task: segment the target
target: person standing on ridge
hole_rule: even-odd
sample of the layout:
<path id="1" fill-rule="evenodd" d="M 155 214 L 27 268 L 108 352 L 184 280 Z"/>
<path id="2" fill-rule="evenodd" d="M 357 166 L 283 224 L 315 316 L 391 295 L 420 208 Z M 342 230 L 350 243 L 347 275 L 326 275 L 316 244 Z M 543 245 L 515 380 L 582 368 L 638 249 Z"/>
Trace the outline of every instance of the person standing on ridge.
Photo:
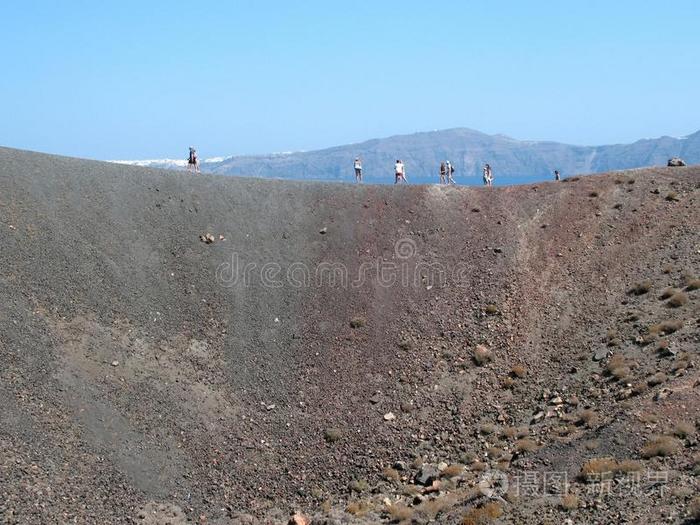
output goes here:
<path id="1" fill-rule="evenodd" d="M 356 182 L 361 183 L 362 181 L 362 164 L 360 159 L 359 157 L 354 160 L 354 168 L 355 172 Z"/>
<path id="2" fill-rule="evenodd" d="M 483 172 L 483 177 L 484 185 L 489 187 L 493 185 L 493 175 L 492 170 L 489 164 L 488 163 L 484 165 Z"/>
<path id="3" fill-rule="evenodd" d="M 453 178 L 453 174 L 455 170 L 453 166 L 451 165 L 450 161 L 446 161 L 446 167 L 447 183 L 450 184 L 456 184 L 455 180 Z"/>
<path id="4" fill-rule="evenodd" d="M 557 170 L 555 170 L 554 173 L 555 177 L 555 181 L 560 181 L 560 172 Z"/>
<path id="5" fill-rule="evenodd" d="M 196 174 L 200 171 L 199 166 L 196 149 L 193 147 L 189 147 L 188 168 L 189 172 L 191 168 Z"/>
<path id="6" fill-rule="evenodd" d="M 400 181 L 407 183 L 405 172 L 405 168 L 403 163 L 401 160 L 397 160 L 395 164 L 395 185 Z"/>
<path id="7" fill-rule="evenodd" d="M 440 177 L 440 184 L 445 184 L 446 182 L 446 173 L 447 173 L 446 169 L 446 165 L 444 161 L 443 160 L 440 164 L 440 169 L 439 173 Z"/>

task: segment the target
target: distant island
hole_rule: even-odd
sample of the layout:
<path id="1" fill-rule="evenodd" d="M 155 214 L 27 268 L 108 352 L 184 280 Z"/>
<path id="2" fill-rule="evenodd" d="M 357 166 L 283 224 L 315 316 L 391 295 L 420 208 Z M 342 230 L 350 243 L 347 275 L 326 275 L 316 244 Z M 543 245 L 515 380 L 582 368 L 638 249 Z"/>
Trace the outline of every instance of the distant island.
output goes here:
<path id="1" fill-rule="evenodd" d="M 207 158 L 202 163 L 202 171 L 230 175 L 286 179 L 302 179 L 347 182 L 354 180 L 352 165 L 354 158 L 359 156 L 363 162 L 365 182 L 374 183 L 393 183 L 393 164 L 396 159 L 403 159 L 410 183 L 437 182 L 439 163 L 449 159 L 455 168 L 457 182 L 463 184 L 481 184 L 481 168 L 486 161 L 493 167 L 497 184 L 517 184 L 550 179 L 555 168 L 565 176 L 655 166 L 664 166 L 670 157 L 681 157 L 689 164 L 700 164 L 700 131 L 679 139 L 666 136 L 654 139 L 645 139 L 629 144 L 594 146 L 578 146 L 549 141 L 528 141 L 518 140 L 502 135 L 490 135 L 466 128 L 452 129 L 395 136 L 313 151 Z M 167 159 L 117 162 L 160 168 L 185 168 L 186 148 L 181 161 Z M 205 145 L 199 145 L 201 150 L 205 150 Z"/>

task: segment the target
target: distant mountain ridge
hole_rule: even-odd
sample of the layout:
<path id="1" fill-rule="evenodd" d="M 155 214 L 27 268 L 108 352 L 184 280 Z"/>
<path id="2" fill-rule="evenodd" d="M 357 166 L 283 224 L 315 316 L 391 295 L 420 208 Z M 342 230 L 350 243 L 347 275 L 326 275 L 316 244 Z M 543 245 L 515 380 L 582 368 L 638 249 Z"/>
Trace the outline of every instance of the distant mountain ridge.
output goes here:
<path id="1" fill-rule="evenodd" d="M 479 183 L 483 164 L 487 162 L 492 166 L 497 180 L 515 182 L 549 178 L 556 168 L 565 176 L 662 165 L 671 157 L 678 156 L 690 164 L 700 163 L 700 131 L 683 138 L 665 137 L 640 140 L 634 143 L 598 146 L 579 146 L 549 141 L 528 141 L 518 140 L 502 135 L 488 135 L 465 127 L 446 130 L 400 135 L 314 151 L 223 157 L 203 160 L 202 171 L 222 174 L 289 179 L 309 179 L 339 181 L 355 180 L 352 168 L 354 158 L 359 156 L 363 160 L 364 178 L 367 182 L 386 182 L 391 180 L 394 160 L 403 159 L 410 182 L 427 182 L 437 180 L 439 163 L 443 160 L 450 160 L 455 168 L 458 182 Z M 186 161 L 165 160 L 148 161 L 119 161 L 144 166 L 174 168 L 185 167 Z"/>

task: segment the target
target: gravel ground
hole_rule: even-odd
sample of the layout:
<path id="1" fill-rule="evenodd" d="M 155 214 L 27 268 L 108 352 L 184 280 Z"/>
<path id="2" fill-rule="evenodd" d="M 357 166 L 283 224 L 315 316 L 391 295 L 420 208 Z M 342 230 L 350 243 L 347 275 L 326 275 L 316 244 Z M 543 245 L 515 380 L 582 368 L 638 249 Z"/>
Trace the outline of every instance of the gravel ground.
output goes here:
<path id="1" fill-rule="evenodd" d="M 470 188 L 427 186 L 362 186 L 248 179 L 152 170 L 0 148 L 0 462 L 0 519 L 7 523 L 279 523 L 299 509 L 317 523 L 394 521 L 480 523 L 682 523 L 689 515 L 697 484 L 698 372 L 700 292 L 689 285 L 700 273 L 700 168 L 648 169 L 510 188 Z M 469 513 L 486 512 L 487 495 L 472 496 L 485 470 L 515 477 L 566 471 L 579 504 L 568 511 L 550 491 L 496 500 L 503 514 L 476 518 Z M 638 461 L 644 472 L 671 472 L 664 484 L 651 484 L 647 494 L 594 495 L 578 477 L 584 462 L 601 457 Z M 641 449 L 654 435 L 675 433 L 679 448 L 665 457 L 642 458 Z M 429 488 L 413 479 L 424 467 L 458 463 L 461 472 Z M 685 297 L 677 308 L 658 297 L 672 285 Z M 670 320 L 682 323 L 673 334 L 650 326 Z M 520 429 L 535 445 L 528 448 L 506 429 Z M 475 362 L 477 344 L 488 349 L 488 360 Z M 637 295 L 628 291 L 641 283 L 649 289 Z M 674 430 L 680 422 L 688 427 L 683 436 Z"/>

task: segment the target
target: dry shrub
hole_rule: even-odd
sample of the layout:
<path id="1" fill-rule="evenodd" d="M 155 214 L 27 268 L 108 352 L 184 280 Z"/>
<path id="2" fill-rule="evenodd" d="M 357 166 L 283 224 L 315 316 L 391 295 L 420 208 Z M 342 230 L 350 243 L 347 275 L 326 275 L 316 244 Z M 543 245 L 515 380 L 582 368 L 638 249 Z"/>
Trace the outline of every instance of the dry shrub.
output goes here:
<path id="1" fill-rule="evenodd" d="M 527 370 L 524 366 L 520 365 L 516 365 L 512 367 L 511 372 L 511 376 L 518 378 L 522 378 L 526 376 Z"/>
<path id="2" fill-rule="evenodd" d="M 532 452 L 536 451 L 538 447 L 536 442 L 533 440 L 528 438 L 524 438 L 519 440 L 515 442 L 515 447 L 518 452 Z"/>
<path id="3" fill-rule="evenodd" d="M 667 201 L 676 202 L 680 200 L 680 199 L 677 193 L 672 191 L 667 194 L 665 198 Z"/>
<path id="4" fill-rule="evenodd" d="M 648 424 L 649 423 L 653 424 L 657 423 L 659 418 L 657 414 L 652 413 L 648 413 L 644 412 L 646 413 L 641 413 L 638 417 L 639 421 L 642 423 Z"/>
<path id="5" fill-rule="evenodd" d="M 594 426 L 597 422 L 598 418 L 596 413 L 591 409 L 585 409 L 578 413 L 576 424 L 580 426 L 583 425 L 590 427 Z"/>
<path id="6" fill-rule="evenodd" d="M 592 191 L 590 192 L 589 193 L 589 197 L 594 198 L 599 196 L 599 193 L 596 191 Z"/>
<path id="7" fill-rule="evenodd" d="M 600 442 L 596 440 L 590 440 L 584 443 L 584 445 L 585 449 L 590 451 L 598 449 L 600 445 Z"/>
<path id="8" fill-rule="evenodd" d="M 677 292 L 671 296 L 667 303 L 666 303 L 668 307 L 677 308 L 683 306 L 688 303 L 688 296 L 683 292 Z"/>
<path id="9" fill-rule="evenodd" d="M 630 290 L 629 293 L 635 295 L 641 295 L 645 294 L 649 292 L 652 286 L 652 282 L 649 280 L 645 280 L 635 284 Z"/>
<path id="10" fill-rule="evenodd" d="M 645 381 L 639 381 L 632 386 L 632 394 L 636 396 L 640 395 L 647 391 L 649 387 L 648 383 Z"/>
<path id="11" fill-rule="evenodd" d="M 491 446 L 493 447 L 489 447 L 486 451 L 488 456 L 489 457 L 496 460 L 502 457 L 505 453 L 501 448 L 495 446 Z"/>
<path id="12" fill-rule="evenodd" d="M 630 460 L 624 460 L 619 462 L 611 457 L 591 459 L 584 463 L 579 474 L 579 478 L 585 481 L 599 481 L 603 479 L 609 479 L 618 474 L 627 474 L 641 471 L 643 467 L 638 461 Z"/>
<path id="13" fill-rule="evenodd" d="M 659 372 L 648 378 L 647 382 L 651 387 L 656 386 L 663 383 L 667 381 L 667 377 L 664 373 L 660 372 Z"/>
<path id="14" fill-rule="evenodd" d="M 473 508 L 463 516 L 462 525 L 486 525 L 503 515 L 503 509 L 497 502 L 489 502 L 481 507 Z"/>
<path id="15" fill-rule="evenodd" d="M 671 367 L 671 372 L 675 373 L 688 368 L 691 366 L 690 355 L 686 353 L 681 353 L 683 354 L 679 354 L 676 360 Z"/>
<path id="16" fill-rule="evenodd" d="M 617 472 L 628 474 L 627 473 L 637 472 L 641 471 L 643 467 L 641 463 L 637 461 L 633 460 L 624 460 L 619 462 L 617 466 Z"/>
<path id="17" fill-rule="evenodd" d="M 627 361 L 623 356 L 619 354 L 614 354 L 608 361 L 606 365 L 605 370 L 608 375 L 615 375 L 614 372 L 616 370 L 629 367 Z"/>
<path id="18" fill-rule="evenodd" d="M 359 328 L 366 326 L 367 322 L 365 318 L 363 317 L 354 317 L 354 318 L 350 320 L 350 327 L 354 329 Z"/>
<path id="19" fill-rule="evenodd" d="M 516 435 L 518 431 L 518 427 L 507 427 L 502 430 L 502 436 L 509 439 L 513 439 Z"/>
<path id="20" fill-rule="evenodd" d="M 626 367 L 616 368 L 610 372 L 613 377 L 618 380 L 627 382 L 630 377 L 631 373 L 631 368 L 624 366 Z"/>
<path id="21" fill-rule="evenodd" d="M 670 345 L 669 341 L 664 339 L 659 341 L 656 348 L 656 352 L 663 355 L 667 354 L 668 349 Z"/>
<path id="22" fill-rule="evenodd" d="M 664 289 L 659 297 L 662 301 L 668 299 L 674 295 L 675 293 L 679 292 L 679 290 L 673 287 L 669 287 L 665 289 Z"/>
<path id="23" fill-rule="evenodd" d="M 464 471 L 464 467 L 462 464 L 454 463 L 449 465 L 446 469 L 441 472 L 441 476 L 449 478 L 461 475 Z"/>
<path id="24" fill-rule="evenodd" d="M 493 304 L 489 304 L 484 308 L 484 312 L 489 315 L 495 315 L 499 313 L 499 311 L 497 306 Z"/>
<path id="25" fill-rule="evenodd" d="M 606 341 L 609 347 L 618 347 L 621 343 L 618 330 L 611 329 L 606 332 Z"/>
<path id="26" fill-rule="evenodd" d="M 409 338 L 405 337 L 407 338 L 402 338 L 397 344 L 397 346 L 401 349 L 405 351 L 411 351 L 415 348 L 415 344 L 413 340 Z"/>
<path id="27" fill-rule="evenodd" d="M 671 334 L 679 330 L 683 327 L 683 320 L 667 320 L 660 323 L 652 325 L 648 328 L 650 334 L 662 334 L 666 335 Z"/>
<path id="28" fill-rule="evenodd" d="M 477 365 L 482 366 L 486 364 L 491 361 L 493 356 L 491 350 L 483 345 L 477 345 L 474 351 L 473 359 Z"/>
<path id="29" fill-rule="evenodd" d="M 700 289 L 700 279 L 696 278 L 694 278 L 689 280 L 688 279 L 687 284 L 685 290 L 688 291 L 692 291 Z"/>
<path id="30" fill-rule="evenodd" d="M 431 500 L 427 500 L 420 504 L 417 509 L 422 515 L 430 519 L 434 518 L 441 512 L 455 505 L 456 501 L 456 496 L 453 494 L 447 494 L 447 495 L 438 497 Z"/>
<path id="31" fill-rule="evenodd" d="M 386 505 L 386 510 L 390 517 L 390 521 L 395 523 L 398 522 L 408 522 L 413 519 L 414 514 L 414 510 L 402 503 L 398 502 L 391 505 Z"/>
<path id="32" fill-rule="evenodd" d="M 504 389 L 510 389 L 514 387 L 516 382 L 512 377 L 508 376 L 507 376 L 502 379 L 501 384 Z"/>
<path id="33" fill-rule="evenodd" d="M 325 430 L 324 435 L 325 440 L 330 443 L 336 442 L 340 440 L 342 436 L 342 430 L 335 428 L 332 428 Z"/>
<path id="34" fill-rule="evenodd" d="M 388 481 L 399 481 L 400 479 L 400 475 L 399 473 L 396 469 L 388 467 L 390 468 L 385 468 L 383 471 L 383 477 Z"/>
<path id="35" fill-rule="evenodd" d="M 651 438 L 642 449 L 641 454 L 643 458 L 648 459 L 658 456 L 665 457 L 676 454 L 681 448 L 681 443 L 675 438 L 671 436 L 667 436 L 656 436 Z"/>
<path id="36" fill-rule="evenodd" d="M 689 422 L 682 421 L 675 424 L 673 428 L 673 434 L 678 437 L 684 439 L 691 436 L 695 433 L 695 425 Z"/>
<path id="37" fill-rule="evenodd" d="M 696 496 L 689 505 L 689 517 L 696 522 L 700 524 L 700 496 Z"/>
<path id="38" fill-rule="evenodd" d="M 357 479 L 350 482 L 349 487 L 350 491 L 360 493 L 366 492 L 370 488 L 369 484 L 366 480 L 362 479 Z"/>
<path id="39" fill-rule="evenodd" d="M 347 506 L 345 510 L 346 512 L 355 516 L 362 517 L 372 510 L 372 506 L 370 502 L 366 501 L 359 500 L 350 502 Z"/>
<path id="40" fill-rule="evenodd" d="M 673 265 L 671 264 L 667 264 L 662 267 L 662 272 L 665 274 L 670 274 L 673 270 Z"/>
<path id="41" fill-rule="evenodd" d="M 565 494 L 560 500 L 559 505 L 565 510 L 573 510 L 578 508 L 580 503 L 579 498 L 573 494 Z"/>
<path id="42" fill-rule="evenodd" d="M 481 424 L 479 428 L 479 432 L 483 435 L 489 435 L 493 434 L 498 431 L 498 426 L 492 423 L 483 423 L 485 424 Z"/>
<path id="43" fill-rule="evenodd" d="M 617 469 L 617 461 L 613 458 L 608 457 L 604 458 L 594 458 L 589 460 L 584 463 L 579 474 L 580 478 L 586 481 L 598 480 L 612 478 Z"/>
<path id="44" fill-rule="evenodd" d="M 488 464 L 484 462 L 478 461 L 477 461 L 469 465 L 470 470 L 474 471 L 475 472 L 481 472 L 487 469 L 488 468 Z"/>
<path id="45" fill-rule="evenodd" d="M 411 484 L 408 484 L 403 486 L 402 490 L 402 494 L 405 496 L 411 497 L 412 498 L 421 493 L 421 488 L 415 485 Z"/>
<path id="46" fill-rule="evenodd" d="M 494 469 L 504 472 L 508 471 L 510 467 L 510 459 L 505 458 L 501 458 L 496 464 Z"/>

